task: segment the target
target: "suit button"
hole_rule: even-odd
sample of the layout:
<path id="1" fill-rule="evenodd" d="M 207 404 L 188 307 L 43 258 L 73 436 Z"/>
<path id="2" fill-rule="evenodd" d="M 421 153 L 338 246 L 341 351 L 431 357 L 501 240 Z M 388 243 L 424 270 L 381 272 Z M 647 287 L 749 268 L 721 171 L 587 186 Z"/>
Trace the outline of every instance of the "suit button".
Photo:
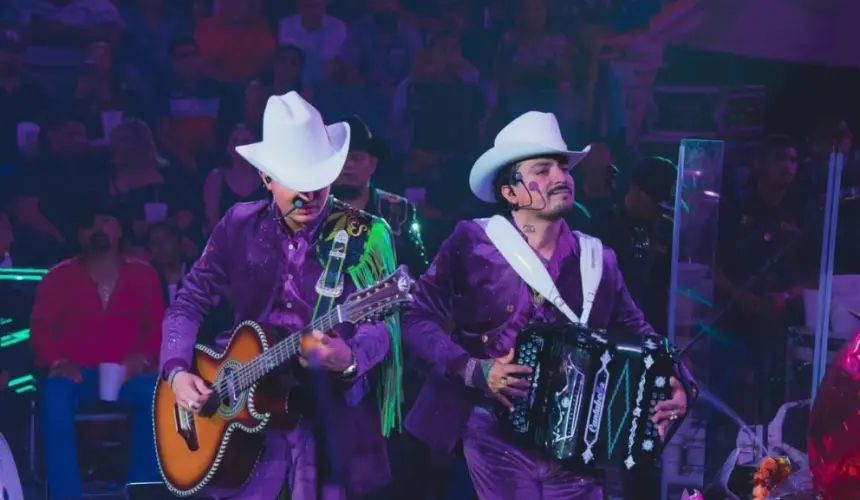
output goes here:
<path id="1" fill-rule="evenodd" d="M 487 335 L 482 335 L 481 339 L 484 344 L 487 344 L 489 339 Z"/>
<path id="2" fill-rule="evenodd" d="M 513 313 L 514 311 L 514 305 L 512 304 L 510 304 L 506 307 L 506 311 L 509 313 Z"/>
<path id="3" fill-rule="evenodd" d="M 292 307 L 292 303 L 291 302 L 287 302 L 286 304 L 286 308 L 289 309 L 293 308 Z"/>

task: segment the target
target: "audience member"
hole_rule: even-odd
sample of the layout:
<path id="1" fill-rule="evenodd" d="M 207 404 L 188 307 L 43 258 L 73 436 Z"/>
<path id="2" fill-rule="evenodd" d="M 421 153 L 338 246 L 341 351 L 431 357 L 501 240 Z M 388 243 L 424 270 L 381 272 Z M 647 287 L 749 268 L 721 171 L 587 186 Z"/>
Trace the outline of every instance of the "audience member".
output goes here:
<path id="1" fill-rule="evenodd" d="M 588 154 L 577 166 L 574 173 L 576 177 L 576 203 L 582 210 L 575 211 L 570 224 L 576 228 L 582 228 L 587 219 L 600 219 L 605 212 L 610 211 L 620 204 L 621 198 L 617 184 L 617 168 L 612 164 L 614 160 L 613 154 L 609 146 L 604 143 L 591 143 L 588 148 Z"/>
<path id="2" fill-rule="evenodd" d="M 262 120 L 268 97 L 271 95 L 266 87 L 259 81 L 253 81 L 246 86 L 243 96 L 243 100 L 241 116 L 241 121 L 245 123 L 254 132 L 257 137 L 261 137 L 262 131 Z"/>
<path id="3" fill-rule="evenodd" d="M 108 185 L 108 194 L 116 205 L 121 219 L 131 231 L 126 240 L 130 247 L 129 251 L 144 258 L 145 241 L 151 225 L 169 220 L 183 231 L 189 231 L 195 219 L 194 202 L 196 190 L 190 190 L 185 184 L 181 175 L 159 156 L 149 128 L 144 122 L 137 120 L 128 120 L 113 130 L 110 140 L 111 161 L 113 168 L 113 175 Z"/>
<path id="4" fill-rule="evenodd" d="M 260 83 L 268 89 L 269 95 L 283 95 L 291 91 L 299 92 L 307 100 L 313 100 L 313 89 L 304 80 L 302 76 L 306 60 L 304 51 L 296 45 L 287 44 L 279 46 L 276 51 L 270 68 L 261 75 Z"/>
<path id="5" fill-rule="evenodd" d="M 331 63 L 340 52 L 347 35 L 347 28 L 343 21 L 326 14 L 326 0 L 298 0 L 297 7 L 297 14 L 286 17 L 280 21 L 278 29 L 278 41 L 280 45 L 293 44 L 301 48 L 305 56 L 304 67 L 301 75 L 303 81 L 311 85 L 319 85 L 325 82 L 329 74 Z"/>
<path id="6" fill-rule="evenodd" d="M 163 302 L 167 305 L 172 303 L 181 285 L 187 270 L 188 264 L 183 254 L 182 245 L 182 234 L 175 225 L 168 223 L 159 223 L 151 226 L 147 241 L 147 248 L 151 256 L 151 263 L 157 272 L 160 279 Z"/>
<path id="7" fill-rule="evenodd" d="M 715 271 L 715 288 L 718 306 L 731 299 L 732 306 L 716 327 L 729 334 L 729 338 L 710 345 L 711 355 L 726 362 L 710 364 L 708 377 L 710 389 L 747 422 L 766 421 L 775 411 L 785 393 L 785 384 L 771 384 L 783 373 L 777 361 L 785 356 L 786 328 L 792 324 L 803 324 L 799 304 L 803 290 L 818 280 L 821 229 L 800 238 L 802 231 L 810 225 L 820 225 L 820 215 L 814 216 L 807 199 L 789 196 L 789 189 L 797 173 L 797 150 L 789 138 L 773 135 L 760 144 L 748 191 L 739 200 L 722 203 L 718 214 L 718 234 Z M 720 414 L 708 420 L 706 470 L 710 475 L 719 469 L 733 445 L 737 430 L 735 422 Z M 756 398 L 751 399 L 735 389 L 742 384 L 751 384 L 760 388 Z"/>
<path id="8" fill-rule="evenodd" d="M 276 44 L 269 27 L 261 12 L 257 11 L 250 1 L 225 1 L 219 3 L 216 12 L 211 16 L 199 22 L 195 30 L 195 37 L 205 58 L 208 75 L 220 81 L 229 82 L 247 82 L 257 76 L 271 58 Z"/>
<path id="9" fill-rule="evenodd" d="M 426 146 L 432 141 L 435 149 L 456 151 L 472 146 L 477 138 L 480 121 L 491 106 L 484 106 L 483 92 L 480 88 L 480 75 L 476 68 L 462 56 L 459 40 L 454 32 L 443 31 L 432 36 L 426 49 L 419 53 L 412 66 L 410 74 L 396 88 L 391 110 L 391 134 L 398 139 L 401 147 L 409 147 L 414 139 Z"/>
<path id="10" fill-rule="evenodd" d="M 41 256 L 38 260 L 56 262 L 69 256 L 66 230 L 74 217 L 81 199 L 86 199 L 98 185 L 102 184 L 103 174 L 97 170 L 90 154 L 83 122 L 73 116 L 56 116 L 43 123 L 41 134 L 42 148 L 39 155 L 30 162 L 23 164 L 11 182 L 12 190 L 7 206 L 13 222 L 20 231 L 19 237 L 27 251 Z"/>
<path id="11" fill-rule="evenodd" d="M 172 40 L 190 33 L 189 10 L 183 10 L 179 4 L 164 0 L 126 0 L 119 3 L 120 13 L 126 24 L 126 28 L 122 41 L 122 60 L 125 68 L 137 78 L 147 84 L 152 84 L 166 77 L 171 67 Z"/>
<path id="12" fill-rule="evenodd" d="M 24 65 L 24 46 L 15 32 L 0 33 L 0 111 L 0 162 L 0 169 L 10 169 L 15 166 L 19 157 L 19 150 L 24 149 L 24 153 L 30 152 L 35 143 L 31 144 L 25 128 L 29 126 L 34 136 L 37 132 L 36 126 L 44 117 L 44 113 L 49 107 L 42 89 L 26 81 L 23 73 Z M 0 174 L 0 183 L 5 181 L 1 178 L 4 174 Z"/>
<path id="13" fill-rule="evenodd" d="M 440 5 L 438 12 L 439 29 L 456 34 L 461 43 L 463 56 L 473 64 L 483 73 L 492 74 L 492 69 L 498 46 L 504 33 L 501 29 L 502 24 L 495 20 L 505 14 L 505 9 L 499 7 L 500 2 L 489 1 L 483 6 L 464 0 L 438 0 Z"/>
<path id="14" fill-rule="evenodd" d="M 266 198 L 268 194 L 255 168 L 246 161 L 234 148 L 255 142 L 255 135 L 248 127 L 242 124 L 238 124 L 233 127 L 227 139 L 225 147 L 224 162 L 221 167 L 214 170 L 207 176 L 203 186 L 203 200 L 207 231 L 211 233 L 217 223 L 234 204 L 241 202 L 255 201 Z"/>
<path id="15" fill-rule="evenodd" d="M 150 231 L 147 244 L 147 248 L 152 258 L 151 263 L 158 273 L 160 277 L 162 297 L 166 305 L 172 303 L 177 293 L 182 287 L 186 273 L 193 263 L 194 259 L 188 257 L 184 249 L 184 239 L 182 234 L 175 225 L 168 222 L 153 225 Z M 220 295 L 216 300 L 216 307 L 204 320 L 198 336 L 198 342 L 209 345 L 214 345 L 215 339 L 219 333 L 230 330 L 234 325 L 233 313 L 228 300 Z"/>
<path id="16" fill-rule="evenodd" d="M 74 68 L 83 63 L 87 55 L 87 47 L 94 42 L 105 41 L 114 45 L 118 43 L 124 28 L 124 24 L 111 0 L 33 0 L 23 11 L 22 23 L 27 44 L 26 59 L 28 64 L 33 66 Z"/>
<path id="17" fill-rule="evenodd" d="M 572 69 L 571 53 L 568 39 L 563 35 L 553 31 L 548 27 L 546 0 L 519 0 L 519 11 L 514 27 L 505 36 L 499 48 L 495 64 L 498 84 L 501 91 L 514 90 L 566 90 L 571 87 Z"/>
<path id="18" fill-rule="evenodd" d="M 677 168 L 670 160 L 658 157 L 647 157 L 638 161 L 634 168 L 630 186 L 621 203 L 601 211 L 580 228 L 585 233 L 600 238 L 604 245 L 615 250 L 619 269 L 624 277 L 630 295 L 645 315 L 646 319 L 657 332 L 666 332 L 668 327 L 669 292 L 672 256 L 674 190 L 677 177 Z"/>
<path id="19" fill-rule="evenodd" d="M 199 49 L 192 37 L 174 39 L 170 51 L 170 74 L 163 79 L 154 96 L 153 111 L 156 115 L 157 131 L 160 145 L 169 153 L 180 161 L 182 167 L 187 171 L 196 171 L 200 155 L 214 151 L 217 139 L 219 119 L 236 112 L 224 85 L 204 75 Z"/>
<path id="20" fill-rule="evenodd" d="M 413 61 L 422 47 L 421 33 L 416 27 L 400 16 L 400 8 L 397 0 L 370 0 L 369 5 L 370 12 L 356 21 L 350 26 L 348 35 L 341 57 L 346 78 L 350 83 L 369 85 L 373 87 L 393 87 L 403 80 L 408 74 Z"/>
<path id="21" fill-rule="evenodd" d="M 74 424 L 75 413 L 96 403 L 99 396 L 99 364 L 104 363 L 123 363 L 126 378 L 117 402 L 133 410 L 131 447 L 127 482 L 158 481 L 160 477 L 154 452 L 152 421 L 152 395 L 157 377 L 155 368 L 161 340 L 161 324 L 164 308 L 157 274 L 148 264 L 125 256 L 120 252 L 121 224 L 111 207 L 95 207 L 79 221 L 78 242 L 82 251 L 78 257 L 63 262 L 52 268 L 39 284 L 30 324 L 33 346 L 39 364 L 48 368 L 49 374 L 40 387 L 43 454 L 51 499 L 80 499 L 83 495 L 79 470 Z"/>
<path id="22" fill-rule="evenodd" d="M 89 139 L 105 145 L 111 128 L 120 122 L 124 113 L 133 114 L 137 111 L 138 102 L 120 73 L 120 69 L 116 61 L 113 47 L 105 42 L 99 42 L 89 45 L 88 58 L 82 68 L 77 81 L 71 106 L 75 113 L 85 120 Z"/>

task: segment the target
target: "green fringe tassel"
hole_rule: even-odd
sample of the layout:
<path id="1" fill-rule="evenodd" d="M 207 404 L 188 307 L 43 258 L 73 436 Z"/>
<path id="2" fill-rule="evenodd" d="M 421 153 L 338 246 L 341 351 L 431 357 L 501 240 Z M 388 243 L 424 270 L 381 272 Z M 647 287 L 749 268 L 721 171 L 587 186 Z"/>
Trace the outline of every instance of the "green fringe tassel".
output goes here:
<path id="1" fill-rule="evenodd" d="M 388 437 L 392 429 L 397 428 L 401 432 L 403 395 L 402 388 L 402 362 L 400 320 L 398 313 L 387 317 L 385 321 L 389 335 L 390 349 L 382 364 L 382 374 L 377 391 L 380 405 L 381 427 L 383 436 Z M 353 281 L 359 289 L 368 287 L 396 270 L 396 253 L 389 226 L 384 220 L 374 219 L 371 225 L 363 253 L 358 264 L 349 268 L 348 272 Z"/>

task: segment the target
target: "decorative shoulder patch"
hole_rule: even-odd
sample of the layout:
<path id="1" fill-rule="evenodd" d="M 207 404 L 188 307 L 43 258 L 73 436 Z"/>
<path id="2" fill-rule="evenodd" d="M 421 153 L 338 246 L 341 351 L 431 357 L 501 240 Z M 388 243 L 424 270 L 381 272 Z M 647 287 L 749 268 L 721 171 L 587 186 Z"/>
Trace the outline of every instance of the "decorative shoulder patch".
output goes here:
<path id="1" fill-rule="evenodd" d="M 348 234 L 350 243 L 347 248 L 345 264 L 348 268 L 359 262 L 364 252 L 364 246 L 372 227 L 375 223 L 384 221 L 366 212 L 354 208 L 349 205 L 333 198 L 331 211 L 320 229 L 321 239 L 318 246 L 318 255 L 322 259 L 326 258 L 338 233 L 343 229 Z"/>

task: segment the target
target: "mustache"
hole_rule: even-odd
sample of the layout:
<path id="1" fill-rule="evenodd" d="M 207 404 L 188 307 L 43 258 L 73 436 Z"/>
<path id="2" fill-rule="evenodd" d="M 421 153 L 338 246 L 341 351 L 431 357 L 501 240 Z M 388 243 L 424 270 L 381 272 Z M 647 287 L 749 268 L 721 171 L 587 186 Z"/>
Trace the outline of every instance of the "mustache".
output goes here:
<path id="1" fill-rule="evenodd" d="M 573 192 L 572 187 L 566 184 L 562 184 L 564 185 L 559 185 L 552 188 L 548 191 L 548 195 L 552 195 L 561 192 L 566 192 L 571 193 Z"/>

